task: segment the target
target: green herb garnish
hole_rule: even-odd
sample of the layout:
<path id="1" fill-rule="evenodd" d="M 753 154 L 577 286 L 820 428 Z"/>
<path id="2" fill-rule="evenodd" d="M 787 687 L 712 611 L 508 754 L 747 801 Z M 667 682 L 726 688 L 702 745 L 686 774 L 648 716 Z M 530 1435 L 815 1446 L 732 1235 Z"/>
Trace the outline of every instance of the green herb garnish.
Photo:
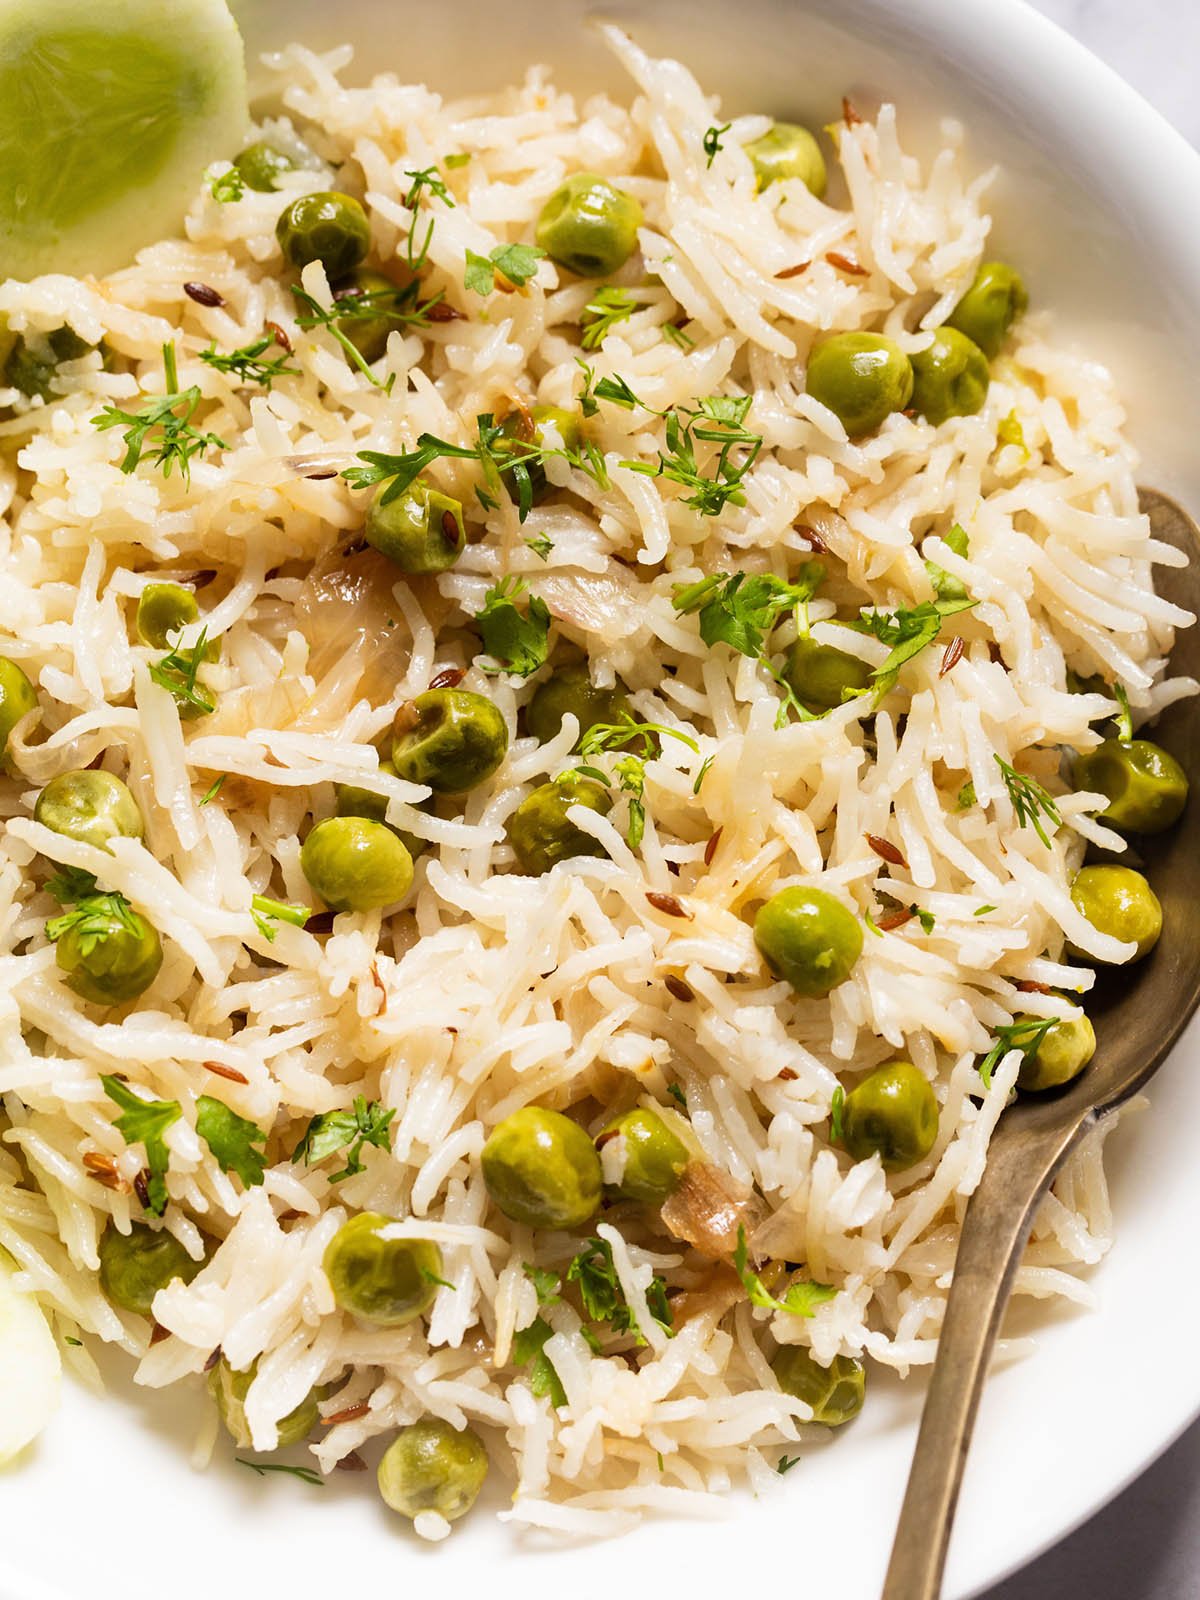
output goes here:
<path id="1" fill-rule="evenodd" d="M 535 1397 L 548 1396 L 556 1409 L 566 1404 L 566 1393 L 551 1360 L 545 1355 L 543 1347 L 555 1331 L 540 1315 L 531 1325 L 515 1332 L 512 1345 L 512 1361 L 515 1366 L 530 1364 L 530 1388 Z"/>
<path id="2" fill-rule="evenodd" d="M 1037 1019 L 1031 1018 L 998 1027 L 993 1030 L 993 1045 L 981 1061 L 978 1070 L 984 1088 L 990 1090 L 994 1070 L 1005 1055 L 1015 1048 L 1021 1048 L 1024 1063 L 1032 1059 L 1046 1034 L 1060 1019 L 1055 1017 Z"/>
<path id="3" fill-rule="evenodd" d="M 147 1209 L 160 1218 L 165 1212 L 168 1201 L 165 1177 L 169 1164 L 169 1153 L 163 1138 L 166 1131 L 183 1113 L 177 1101 L 145 1100 L 134 1094 L 117 1075 L 100 1074 L 100 1080 L 106 1094 L 124 1113 L 113 1122 L 128 1144 L 143 1143 L 149 1176 L 147 1182 Z"/>
<path id="4" fill-rule="evenodd" d="M 892 648 L 887 658 L 872 674 L 872 688 L 877 698 L 891 690 L 898 681 L 900 669 L 936 640 L 945 618 L 974 606 L 977 602 L 968 598 L 923 603 L 912 609 L 900 608 L 891 613 L 865 609 L 858 620 L 846 624 L 856 630 L 871 635 Z"/>
<path id="5" fill-rule="evenodd" d="M 756 1306 L 808 1318 L 812 1317 L 819 1306 L 836 1298 L 837 1290 L 831 1286 L 811 1281 L 803 1281 L 790 1285 L 781 1300 L 768 1293 L 759 1275 L 748 1266 L 748 1251 L 744 1226 L 739 1225 L 737 1246 L 734 1253 L 733 1263 L 741 1279 L 751 1303 Z"/>
<path id="6" fill-rule="evenodd" d="M 927 559 L 924 564 L 938 599 L 942 601 L 967 601 L 969 597 L 963 582 Z M 969 553 L 968 533 L 956 523 L 943 537 L 943 541 L 953 553 L 965 559 Z"/>
<path id="7" fill-rule="evenodd" d="M 715 156 L 723 148 L 722 136 L 730 130 L 732 123 L 727 123 L 721 126 L 709 126 L 703 135 L 702 146 L 707 158 L 707 168 L 711 168 Z"/>
<path id="8" fill-rule="evenodd" d="M 584 349 L 590 351 L 597 349 L 602 343 L 611 329 L 630 317 L 638 307 L 637 299 L 626 289 L 613 285 L 604 285 L 597 289 L 584 308 L 584 314 L 589 320 L 584 327 L 581 342 Z"/>
<path id="9" fill-rule="evenodd" d="M 300 375 L 300 369 L 288 364 L 287 352 L 269 360 L 262 359 L 263 355 L 277 341 L 273 335 L 265 334 L 254 341 L 227 354 L 217 352 L 215 342 L 206 350 L 199 353 L 199 359 L 217 371 L 237 376 L 247 383 L 256 383 L 269 390 L 275 379 L 287 375 Z"/>
<path id="10" fill-rule="evenodd" d="M 388 1129 L 396 1111 L 384 1108 L 379 1102 L 367 1102 L 365 1096 L 357 1095 L 351 1109 L 326 1112 L 313 1117 L 290 1158 L 293 1163 L 302 1160 L 308 1165 L 316 1165 L 348 1144 L 345 1167 L 328 1178 L 330 1185 L 365 1170 L 361 1155 L 366 1144 L 385 1150 L 390 1148 Z"/>
<path id="11" fill-rule="evenodd" d="M 284 922 L 297 927 L 304 927 L 313 913 L 311 908 L 276 901 L 255 893 L 251 901 L 251 913 L 254 921 L 261 934 L 270 942 L 274 942 L 276 934 L 275 922 Z"/>
<path id="12" fill-rule="evenodd" d="M 753 402 L 753 396 L 711 396 L 699 400 L 697 407 L 671 410 L 666 417 L 666 451 L 660 451 L 657 463 L 632 460 L 622 461 L 621 466 L 648 476 L 661 477 L 693 491 L 681 502 L 705 516 L 717 516 L 728 504 L 745 505 L 745 495 L 740 485 L 762 449 L 762 437 L 745 428 L 745 420 Z M 718 455 L 710 473 L 699 470 L 696 453 L 697 440 L 719 445 Z"/>
<path id="13" fill-rule="evenodd" d="M 845 1099 L 844 1090 L 840 1084 L 834 1090 L 831 1100 L 830 1120 L 831 1124 L 831 1141 L 840 1143 L 843 1133 L 843 1115 Z"/>
<path id="14" fill-rule="evenodd" d="M 467 248 L 464 283 L 467 290 L 483 296 L 489 295 L 494 291 L 497 272 L 510 283 L 521 288 L 537 273 L 539 260 L 546 255 L 539 247 L 520 244 L 509 244 L 494 248 L 486 258 Z"/>
<path id="15" fill-rule="evenodd" d="M 255 1123 L 238 1115 L 222 1102 L 210 1096 L 203 1095 L 197 1098 L 196 1131 L 208 1146 L 223 1171 L 236 1173 L 247 1187 L 262 1185 L 266 1164 L 264 1156 L 255 1146 L 265 1147 L 267 1136 Z"/>
<path id="16" fill-rule="evenodd" d="M 235 1462 L 249 1468 L 261 1476 L 271 1473 L 290 1475 L 311 1486 L 324 1487 L 324 1480 L 318 1472 L 309 1468 L 276 1463 L 259 1463 L 240 1457 L 235 1457 Z"/>
<path id="17" fill-rule="evenodd" d="M 152 681 L 170 692 L 181 712 L 189 711 L 194 715 L 211 714 L 215 709 L 215 700 L 198 680 L 198 672 L 205 658 L 207 646 L 207 629 L 203 627 L 195 643 L 190 648 L 178 645 L 148 668 Z"/>
<path id="18" fill-rule="evenodd" d="M 191 460 L 209 447 L 227 448 L 225 441 L 215 434 L 200 431 L 191 425 L 191 420 L 203 398 L 199 385 L 179 390 L 174 342 L 162 346 L 166 394 L 148 399 L 139 411 L 132 412 L 108 405 L 91 422 L 101 432 L 120 426 L 125 430 L 126 452 L 119 469 L 127 476 L 135 470 L 147 450 L 151 451 L 149 458 L 169 478 L 176 467 L 185 483 L 190 482 Z"/>
<path id="19" fill-rule="evenodd" d="M 487 592 L 483 608 L 475 616 L 488 660 L 476 659 L 482 670 L 494 675 L 502 672 L 515 676 L 527 677 L 545 663 L 549 652 L 550 613 L 544 602 L 534 594 L 529 595 L 527 608 L 523 613 L 515 601 L 528 590 L 520 578 L 507 578 Z"/>
<path id="20" fill-rule="evenodd" d="M 593 1235 L 573 1259 L 566 1274 L 566 1282 L 577 1284 L 586 1314 L 593 1322 L 608 1322 L 615 1332 L 632 1332 L 640 1344 L 645 1342 L 635 1317 L 626 1300 L 615 1269 L 612 1246 L 605 1240 Z M 670 1334 L 673 1321 L 667 1298 L 665 1281 L 655 1274 L 645 1294 L 652 1318 Z"/>
<path id="21" fill-rule="evenodd" d="M 1045 816 L 1055 824 L 1060 826 L 1062 819 L 1053 797 L 1033 779 L 1018 772 L 995 753 L 994 758 L 1002 773 L 1017 819 L 1018 826 L 1031 825 L 1044 846 L 1050 847 L 1050 841 L 1041 824 L 1041 817 Z"/>

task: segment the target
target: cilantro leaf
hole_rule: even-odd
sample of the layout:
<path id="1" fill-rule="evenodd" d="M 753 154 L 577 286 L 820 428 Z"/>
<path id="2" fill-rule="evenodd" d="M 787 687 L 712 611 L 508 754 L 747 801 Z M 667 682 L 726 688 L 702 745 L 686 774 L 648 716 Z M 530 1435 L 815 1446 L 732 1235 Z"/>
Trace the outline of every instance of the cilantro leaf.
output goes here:
<path id="1" fill-rule="evenodd" d="M 539 260 L 546 255 L 539 247 L 514 243 L 495 247 L 486 258 L 469 249 L 465 251 L 466 261 L 464 283 L 467 290 L 486 297 L 494 291 L 497 271 L 512 285 L 522 287 L 537 274 Z"/>
<path id="2" fill-rule="evenodd" d="M 97 889 L 97 880 L 93 874 L 70 866 L 62 866 L 59 871 L 46 882 L 46 890 L 64 905 L 84 900 L 94 895 Z"/>
<path id="3" fill-rule="evenodd" d="M 390 1150 L 388 1128 L 396 1113 L 391 1109 L 385 1110 L 379 1102 L 368 1102 L 362 1094 L 355 1097 L 352 1109 L 328 1112 L 312 1117 L 300 1142 L 292 1152 L 290 1160 L 294 1163 L 302 1159 L 306 1165 L 317 1165 L 347 1144 L 346 1166 L 328 1178 L 330 1185 L 363 1171 L 362 1152 L 367 1143 L 383 1150 Z"/>
<path id="4" fill-rule="evenodd" d="M 209 185 L 210 192 L 221 204 L 239 201 L 243 198 L 245 191 L 245 180 L 236 166 L 231 166 L 226 172 L 212 178 Z"/>
<path id="5" fill-rule="evenodd" d="M 304 927 L 312 913 L 311 908 L 276 901 L 255 893 L 251 901 L 251 915 L 261 934 L 270 942 L 274 942 L 276 935 L 275 922 L 285 922 L 293 926 Z"/>
<path id="6" fill-rule="evenodd" d="M 724 126 L 709 126 L 703 135 L 702 146 L 707 159 L 707 168 L 711 168 L 715 156 L 723 148 L 722 136 L 730 130 L 732 124 L 727 122 Z"/>
<path id="7" fill-rule="evenodd" d="M 926 909 L 911 904 L 908 909 L 916 916 L 924 933 L 928 935 L 933 931 L 936 924 L 935 915 Z"/>
<path id="8" fill-rule="evenodd" d="M 185 483 L 190 483 L 191 460 L 209 447 L 227 448 L 226 442 L 214 433 L 203 433 L 191 425 L 191 420 L 203 398 L 201 389 L 195 385 L 179 391 L 174 342 L 162 346 L 166 394 L 148 398 L 140 410 L 133 413 L 108 404 L 90 421 L 100 432 L 123 426 L 127 453 L 120 464 L 121 472 L 128 475 L 135 470 L 147 449 L 153 449 L 150 458 L 167 479 L 176 467 Z"/>
<path id="9" fill-rule="evenodd" d="M 223 1171 L 236 1173 L 247 1187 L 262 1185 L 266 1162 L 262 1153 L 253 1146 L 266 1144 L 267 1136 L 255 1123 L 238 1115 L 222 1102 L 210 1096 L 202 1095 L 197 1100 L 196 1131 L 208 1146 Z"/>
<path id="10" fill-rule="evenodd" d="M 265 334 L 258 339 L 227 354 L 218 352 L 214 343 L 206 350 L 199 353 L 199 359 L 217 371 L 238 377 L 247 383 L 256 383 L 269 390 L 274 379 L 287 375 L 300 375 L 300 369 L 289 365 L 287 353 L 269 360 L 262 360 L 263 355 L 276 341 L 273 334 Z"/>
<path id="11" fill-rule="evenodd" d="M 513 1334 L 512 1359 L 514 1365 L 521 1366 L 531 1363 L 529 1378 L 531 1391 L 537 1397 L 548 1396 L 556 1409 L 566 1404 L 567 1396 L 553 1364 L 544 1352 L 544 1346 L 555 1330 L 540 1316 L 531 1324 Z"/>
<path id="12" fill-rule="evenodd" d="M 559 1302 L 560 1277 L 551 1270 L 540 1268 L 528 1262 L 523 1262 L 523 1272 L 534 1286 L 539 1306 L 549 1306 Z"/>
<path id="13" fill-rule="evenodd" d="M 969 597 L 964 583 L 930 560 L 926 560 L 924 564 L 938 599 L 942 601 L 966 601 Z M 969 553 L 969 544 L 967 532 L 957 523 L 943 536 L 943 541 L 953 553 L 965 559 Z"/>
<path id="14" fill-rule="evenodd" d="M 527 610 L 523 613 L 515 602 L 528 588 L 521 579 L 509 578 L 487 591 L 483 608 L 475 615 L 486 655 L 495 665 L 480 661 L 481 669 L 494 675 L 504 672 L 514 676 L 527 677 L 546 662 L 549 651 L 550 614 L 544 602 L 535 595 L 529 594 Z"/>
<path id="15" fill-rule="evenodd" d="M 994 1044 L 980 1062 L 978 1070 L 984 1088 L 990 1090 L 995 1068 L 1009 1051 L 1019 1047 L 1022 1051 L 1023 1061 L 1028 1062 L 1036 1052 L 1046 1034 L 1060 1019 L 1056 1017 L 1043 1018 L 1026 1018 L 993 1029 Z"/>
<path id="16" fill-rule="evenodd" d="M 113 1121 L 128 1144 L 142 1143 L 145 1149 L 149 1176 L 147 1186 L 147 1209 L 160 1218 L 165 1212 L 168 1201 L 165 1177 L 169 1164 L 169 1153 L 163 1139 L 164 1132 L 183 1114 L 177 1101 L 146 1100 L 135 1094 L 116 1075 L 100 1074 L 100 1080 L 106 1094 L 124 1113 Z"/>
<path id="17" fill-rule="evenodd" d="M 583 349 L 590 351 L 597 349 L 614 326 L 628 319 L 638 307 L 638 302 L 628 290 L 614 285 L 604 285 L 597 289 L 584 308 L 584 315 L 589 319 L 584 328 L 581 341 Z"/>
<path id="18" fill-rule="evenodd" d="M 137 941 L 145 937 L 146 925 L 121 892 L 88 893 L 77 900 L 73 910 L 46 922 L 46 933 L 49 940 L 55 943 L 68 932 L 75 933 L 81 955 L 85 958 L 108 939 L 122 931 Z M 80 874 L 80 888 L 85 875 Z"/>
<path id="19" fill-rule="evenodd" d="M 1032 778 L 1018 772 L 997 754 L 993 756 L 1001 771 L 1020 827 L 1030 824 L 1043 844 L 1049 848 L 1050 842 L 1040 820 L 1043 815 L 1057 825 L 1061 825 L 1062 817 L 1052 796 Z"/>
<path id="20" fill-rule="evenodd" d="M 859 619 L 846 624 L 858 631 L 869 634 L 892 647 L 890 654 L 872 674 L 872 686 L 877 697 L 891 690 L 898 682 L 900 669 L 936 640 L 946 617 L 973 607 L 977 602 L 968 599 L 924 602 L 912 609 L 900 608 L 890 614 L 874 609 L 863 610 Z"/>
<path id="21" fill-rule="evenodd" d="M 760 1277 L 748 1266 L 748 1251 L 744 1227 L 739 1225 L 737 1246 L 734 1253 L 733 1262 L 752 1305 L 776 1311 L 785 1312 L 809 1319 L 819 1306 L 836 1298 L 837 1290 L 831 1286 L 809 1280 L 794 1283 L 786 1290 L 782 1299 L 776 1298 L 767 1291 Z"/>
<path id="22" fill-rule="evenodd" d="M 729 504 L 746 504 L 741 484 L 762 448 L 762 437 L 745 428 L 744 423 L 752 403 L 752 396 L 712 396 L 700 399 L 697 407 L 675 409 L 666 414 L 666 451 L 660 451 L 657 464 L 641 460 L 622 460 L 622 467 L 652 477 L 661 477 L 694 491 L 681 502 L 704 516 L 717 516 Z M 716 443 L 720 448 L 710 473 L 700 470 L 696 451 L 696 441 Z M 735 459 L 735 452 L 745 452 Z"/>
<path id="23" fill-rule="evenodd" d="M 635 1317 L 625 1298 L 614 1264 L 612 1246 L 604 1239 L 593 1235 L 571 1261 L 566 1276 L 566 1282 L 577 1284 L 586 1314 L 592 1321 L 609 1323 L 615 1332 L 631 1331 L 641 1344 L 645 1342 Z M 656 1275 L 647 1291 L 647 1302 L 653 1318 L 669 1333 L 672 1329 L 672 1317 L 667 1299 L 665 1282 Z"/>
<path id="24" fill-rule="evenodd" d="M 801 1460 L 800 1456 L 793 1457 L 789 1458 L 784 1455 L 779 1458 L 776 1464 L 776 1470 L 779 1475 L 784 1475 Z"/>
<path id="25" fill-rule="evenodd" d="M 177 645 L 157 662 L 151 663 L 148 670 L 152 681 L 170 692 L 182 716 L 192 717 L 210 714 L 215 710 L 215 702 L 210 693 L 198 680 L 198 673 L 207 651 L 207 628 L 202 628 L 195 644 L 187 648 Z"/>
<path id="26" fill-rule="evenodd" d="M 718 573 L 691 584 L 674 588 L 672 606 L 683 615 L 698 612 L 701 637 L 708 646 L 722 641 L 749 658 L 761 658 L 765 638 L 784 612 L 813 598 L 826 572 L 819 562 L 809 562 L 802 568 L 798 580 L 792 583 L 769 574 Z"/>

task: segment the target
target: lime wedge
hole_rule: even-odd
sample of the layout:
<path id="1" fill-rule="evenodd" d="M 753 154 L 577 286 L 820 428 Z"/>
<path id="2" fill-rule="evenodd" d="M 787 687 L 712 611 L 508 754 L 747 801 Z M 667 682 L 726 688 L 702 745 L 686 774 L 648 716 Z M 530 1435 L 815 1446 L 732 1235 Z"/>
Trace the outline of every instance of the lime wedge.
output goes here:
<path id="1" fill-rule="evenodd" d="M 0 1465 L 13 1457 L 41 1432 L 58 1405 L 61 1376 L 61 1360 L 47 1321 L 35 1299 L 12 1287 L 12 1260 L 0 1250 Z"/>
<path id="2" fill-rule="evenodd" d="M 138 248 L 177 230 L 208 163 L 236 152 L 248 124 L 242 43 L 224 0 L 12 0 L 0 0 L 0 276 L 26 278 L 49 272 L 102 274 L 128 263 Z"/>

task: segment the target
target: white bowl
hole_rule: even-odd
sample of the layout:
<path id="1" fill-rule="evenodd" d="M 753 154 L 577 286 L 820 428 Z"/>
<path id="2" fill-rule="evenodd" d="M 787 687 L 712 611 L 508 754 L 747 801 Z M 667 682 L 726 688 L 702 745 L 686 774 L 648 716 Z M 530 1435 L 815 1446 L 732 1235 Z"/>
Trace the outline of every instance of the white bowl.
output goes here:
<path id="1" fill-rule="evenodd" d="M 967 123 L 969 163 L 1005 167 L 994 199 L 996 252 L 1019 263 L 1038 305 L 1056 309 L 1064 336 L 1116 370 L 1145 462 L 1142 478 L 1200 508 L 1200 455 L 1193 438 L 1200 354 L 1200 159 L 1128 86 L 1020 0 L 652 0 L 595 7 L 578 0 L 424 0 L 244 0 L 235 4 L 253 51 L 297 37 L 312 45 L 357 44 L 359 79 L 386 67 L 449 92 L 489 90 L 543 59 L 571 86 L 629 91 L 585 23 L 597 14 L 623 22 L 648 49 L 681 56 L 732 111 L 761 109 L 821 124 L 834 118 L 843 92 L 867 105 L 896 100 L 906 142 L 927 149 L 944 114 Z M 341 1474 L 324 1491 L 227 1467 L 196 1477 L 185 1461 L 193 1402 L 133 1389 L 125 1371 L 107 1402 L 73 1391 L 33 1458 L 0 1479 L 0 1595 L 6 1600 L 77 1600 L 123 1575 L 130 1586 L 189 1600 L 229 1591 L 266 1596 L 433 1582 L 449 1596 L 552 1592 L 578 1600 L 608 1600 L 617 1588 L 705 1597 L 780 1583 L 845 1600 L 874 1600 L 883 1574 L 923 1391 L 873 1376 L 871 1402 L 854 1427 L 811 1450 L 768 1498 L 732 1500 L 727 1520 L 652 1522 L 614 1546 L 523 1541 L 480 1508 L 442 1547 L 423 1547 L 378 1503 L 369 1480 Z M 985 1397 L 950 1560 L 947 1597 L 974 1595 L 1070 1529 L 1153 1458 L 1200 1408 L 1200 1365 L 1164 1355 L 1191 1350 L 1200 1320 L 1200 1278 L 1189 1270 L 1200 1189 L 1193 1130 L 1200 1120 L 1200 1029 L 1193 1027 L 1152 1088 L 1152 1109 L 1118 1132 L 1112 1143 L 1117 1248 L 1094 1276 L 1100 1310 L 1014 1319 L 1040 1332 L 1038 1353 L 995 1374 Z"/>

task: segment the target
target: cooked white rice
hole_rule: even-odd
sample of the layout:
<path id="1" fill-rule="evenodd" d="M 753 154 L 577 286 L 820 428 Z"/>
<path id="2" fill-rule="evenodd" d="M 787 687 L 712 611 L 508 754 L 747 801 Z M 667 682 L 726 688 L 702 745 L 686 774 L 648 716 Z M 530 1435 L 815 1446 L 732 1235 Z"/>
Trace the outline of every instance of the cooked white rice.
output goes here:
<path id="1" fill-rule="evenodd" d="M 40 710 L 17 731 L 0 851 L 0 1238 L 63 1331 L 121 1345 L 148 1386 L 195 1382 L 218 1345 L 236 1369 L 262 1358 L 246 1407 L 258 1449 L 314 1385 L 350 1375 L 323 1410 L 364 1409 L 311 1444 L 321 1470 L 424 1413 L 478 1426 L 513 1493 L 513 1521 L 567 1531 L 619 1528 L 647 1507 L 671 1511 L 765 1468 L 800 1437 L 808 1408 L 779 1390 L 767 1364 L 778 1342 L 908 1370 L 933 1359 L 961 1217 L 1020 1065 L 1014 1049 L 982 1091 L 978 1059 L 1013 1015 L 1071 1012 L 1052 990 L 1086 990 L 1092 973 L 1062 960 L 1065 939 L 1101 960 L 1129 956 L 1074 912 L 1066 888 L 1088 840 L 1119 850 L 1088 795 L 1066 794 L 1048 847 L 1015 817 L 994 754 L 1058 789 L 1058 747 L 1091 748 L 1111 701 L 1066 690 L 1067 668 L 1121 680 L 1141 717 L 1195 686 L 1163 677 L 1174 628 L 1192 619 L 1154 594 L 1151 565 L 1183 559 L 1154 542 L 1139 509 L 1123 411 L 1107 372 L 1056 347 L 1045 312 L 1027 316 L 997 363 L 984 410 L 937 427 L 901 414 L 858 443 L 803 390 L 806 355 L 818 331 L 872 326 L 917 352 L 972 279 L 988 238 L 987 175 L 964 175 L 957 125 L 927 169 L 902 151 L 893 107 L 836 129 L 840 168 L 825 204 L 794 180 L 757 193 L 744 145 L 767 119 L 738 117 L 709 167 L 701 141 L 719 110 L 678 63 L 652 60 L 610 31 L 639 92 L 632 106 L 559 94 L 542 69 L 489 100 L 452 102 L 386 74 L 365 90 L 340 85 L 350 52 L 284 51 L 268 135 L 319 155 L 272 194 L 197 195 L 185 231 L 104 282 L 55 276 L 0 286 L 0 310 L 17 333 L 69 326 L 121 358 L 110 371 L 92 354 L 62 368 L 56 398 L 3 422 L 1 646 L 40 686 Z M 476 417 L 526 403 L 578 404 L 581 312 L 593 289 L 543 260 L 527 289 L 484 299 L 464 289 L 464 253 L 530 239 L 541 206 L 567 173 L 609 174 L 645 207 L 640 251 L 617 276 L 640 305 L 587 360 L 660 411 L 720 392 L 753 395 L 748 425 L 765 440 L 741 505 L 701 518 L 671 484 L 617 464 L 658 455 L 661 418 L 604 404 L 589 426 L 612 486 L 554 462 L 555 495 L 519 524 L 515 507 L 478 508 L 474 463 L 439 460 L 430 477 L 465 503 L 478 536 L 453 572 L 351 601 L 315 595 L 312 577 L 361 527 L 365 497 L 334 475 L 363 449 L 408 450 L 423 430 L 469 444 Z M 478 1157 L 491 1126 L 528 1102 L 575 1109 L 593 1132 L 612 1106 L 655 1105 L 709 1162 L 759 1193 L 769 1215 L 751 1245 L 839 1291 L 809 1319 L 751 1308 L 736 1280 L 626 1205 L 598 1224 L 648 1343 L 619 1338 L 594 1354 L 570 1303 L 550 1307 L 548 1355 L 568 1396 L 557 1412 L 512 1362 L 512 1339 L 538 1312 L 524 1262 L 562 1269 L 581 1239 L 510 1225 L 488 1201 Z M 514 872 L 503 824 L 526 793 L 570 764 L 573 724 L 547 746 L 518 735 L 517 715 L 539 682 L 483 675 L 469 618 L 506 574 L 521 574 L 602 684 L 623 678 L 641 717 L 685 731 L 649 763 L 644 846 L 628 848 L 625 803 L 585 823 L 608 852 L 532 878 Z M 701 637 L 671 606 L 672 586 L 717 571 L 793 573 L 810 554 L 808 528 L 827 546 L 831 577 L 810 608 L 817 635 L 878 665 L 887 648 L 829 619 L 931 598 L 924 557 L 958 575 L 979 603 L 908 667 L 864 737 L 864 701 L 778 729 L 779 689 L 763 667 Z M 324 331 L 300 332 L 273 233 L 284 199 L 331 182 L 365 198 L 381 263 L 403 251 L 411 171 L 440 164 L 455 205 L 425 196 L 433 229 L 426 282 L 465 318 L 392 336 L 374 388 Z M 334 781 L 365 783 L 388 797 L 390 820 L 430 841 L 402 912 L 339 915 L 329 935 L 283 925 L 269 944 L 248 913 L 253 892 L 312 905 L 298 850 L 310 822 L 332 812 Z M 205 1237 L 221 1243 L 198 1278 L 159 1293 L 150 1323 L 114 1312 L 97 1285 L 99 1235 L 139 1219 L 140 1146 L 126 1148 L 99 1075 L 119 1071 L 150 1097 L 175 1101 L 165 1225 L 199 1259 Z M 377 773 L 377 748 L 398 709 L 450 666 L 499 705 L 514 737 L 505 767 L 449 820 L 415 809 L 426 790 Z M 45 931 L 54 863 L 91 870 L 158 926 L 166 953 L 160 977 L 135 1005 L 104 1014 L 64 987 Z M 893 900 L 933 915 L 876 937 L 828 1001 L 801 1001 L 763 970 L 748 913 L 788 884 L 820 885 L 877 922 Z M 441 1247 L 446 1279 L 426 1322 L 377 1330 L 339 1313 L 320 1263 L 326 1243 L 356 1210 L 380 1210 Z M 940 1135 L 927 1160 L 894 1177 L 830 1144 L 833 1090 L 902 1054 L 931 1079 L 940 1103 Z M 1088 1303 L 1086 1272 L 1109 1246 L 1110 1218 L 1098 1138 L 1072 1159 L 1040 1213 L 1016 1291 Z M 148 579 L 203 573 L 217 712 L 183 724 L 130 629 L 135 598 Z M 170 339 L 224 449 L 196 459 L 189 483 L 145 465 L 125 476 L 122 434 L 91 425 L 100 407 L 163 392 L 161 345 Z M 30 808 L 49 777 L 99 760 L 130 783 L 148 832 L 105 855 L 35 824 Z M 368 1147 L 365 1171 L 338 1184 L 287 1158 L 309 1119 L 361 1095 L 394 1109 L 390 1153 Z M 204 1093 L 271 1132 L 266 1182 L 250 1190 L 221 1170 L 193 1126 Z M 289 331 L 300 375 L 249 389 L 197 360 L 254 340 L 269 320 Z M 644 1307 L 651 1272 L 688 1294 L 669 1339 Z M 886 868 L 864 835 L 888 838 L 908 864 Z M 968 559 L 939 542 L 954 521 L 969 531 Z M 112 1158 L 115 1188 L 83 1165 L 85 1153 Z M 950 633 L 967 640 L 962 660 L 938 675 Z M 212 285 L 224 307 L 194 304 L 186 282 Z M 656 910 L 646 892 L 678 896 L 686 919 Z M 320 266 L 304 271 L 308 292 L 330 303 Z M 684 1088 L 691 1127 L 667 1093 Z M 663 337 L 684 321 L 690 348 Z"/>

